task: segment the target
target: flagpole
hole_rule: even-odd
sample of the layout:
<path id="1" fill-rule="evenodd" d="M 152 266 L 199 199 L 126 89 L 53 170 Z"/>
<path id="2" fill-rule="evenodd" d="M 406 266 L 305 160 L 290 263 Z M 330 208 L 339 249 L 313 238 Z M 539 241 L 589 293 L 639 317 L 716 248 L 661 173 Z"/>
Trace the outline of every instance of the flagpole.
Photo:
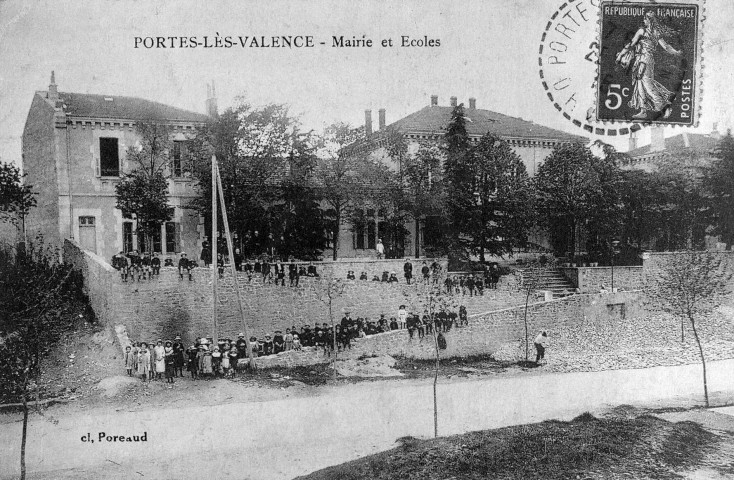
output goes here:
<path id="1" fill-rule="evenodd" d="M 212 271 L 212 293 L 213 305 L 212 312 L 213 334 L 213 342 L 218 342 L 219 336 L 217 316 L 218 298 L 218 264 L 217 259 L 218 255 L 217 248 L 217 181 L 218 169 L 216 155 L 212 155 L 212 224 L 210 244 Z M 209 348 L 213 348 L 212 344 Z"/>
<path id="2" fill-rule="evenodd" d="M 249 340 L 245 318 L 245 314 L 241 297 L 235 265 L 234 258 L 233 244 L 228 222 L 227 211 L 225 203 L 221 178 L 217 167 L 216 178 L 220 200 L 226 239 L 229 255 L 229 260 L 232 277 L 241 319 L 243 333 L 244 333 L 249 361 L 250 367 L 253 372 L 256 368 L 256 363 L 252 353 L 252 346 Z"/>

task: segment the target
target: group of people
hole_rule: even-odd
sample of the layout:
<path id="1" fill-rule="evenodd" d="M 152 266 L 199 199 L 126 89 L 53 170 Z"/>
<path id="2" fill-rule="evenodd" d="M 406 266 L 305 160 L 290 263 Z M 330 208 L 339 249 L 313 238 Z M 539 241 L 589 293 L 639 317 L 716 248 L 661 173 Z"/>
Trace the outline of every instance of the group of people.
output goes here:
<path id="1" fill-rule="evenodd" d="M 157 254 L 140 254 L 136 249 L 126 254 L 122 251 L 112 257 L 111 266 L 119 271 L 123 282 L 127 282 L 129 276 L 132 281 L 141 281 L 141 279 L 149 279 L 160 274 L 161 260 Z M 173 266 L 171 259 L 166 259 L 166 266 Z"/>
<path id="2" fill-rule="evenodd" d="M 396 316 L 388 318 L 382 313 L 377 321 L 361 317 L 353 318 L 348 310 L 342 319 L 332 327 L 327 323 L 303 326 L 299 329 L 295 325 L 282 331 L 277 329 L 273 335 L 267 334 L 262 338 L 251 336 L 248 341 L 253 357 L 268 356 L 291 350 L 300 351 L 304 347 L 315 347 L 330 356 L 336 350 L 343 351 L 351 348 L 353 339 L 406 328 L 410 339 L 421 338 L 426 334 L 448 332 L 454 326 L 468 325 L 467 312 L 465 306 L 460 306 L 458 312 L 440 311 L 432 317 L 425 311 L 422 316 L 407 309 L 405 305 L 400 305 Z M 124 361 L 128 375 L 139 375 L 144 381 L 165 379 L 172 384 L 175 377 L 183 377 L 185 368 L 194 379 L 221 376 L 236 376 L 239 360 L 249 358 L 248 345 L 244 333 L 240 333 L 237 339 L 220 338 L 215 342 L 212 337 L 199 337 L 187 349 L 178 335 L 173 341 L 145 341 L 137 342 L 126 347 Z"/>
<path id="3" fill-rule="evenodd" d="M 185 360 L 184 354 L 185 349 L 180 336 L 176 336 L 174 342 L 160 340 L 148 342 L 137 342 L 126 347 L 124 357 L 125 367 L 129 376 L 136 374 L 142 377 L 143 381 L 154 380 L 160 380 L 165 376 L 167 383 L 173 383 L 176 376 L 182 377 Z"/>

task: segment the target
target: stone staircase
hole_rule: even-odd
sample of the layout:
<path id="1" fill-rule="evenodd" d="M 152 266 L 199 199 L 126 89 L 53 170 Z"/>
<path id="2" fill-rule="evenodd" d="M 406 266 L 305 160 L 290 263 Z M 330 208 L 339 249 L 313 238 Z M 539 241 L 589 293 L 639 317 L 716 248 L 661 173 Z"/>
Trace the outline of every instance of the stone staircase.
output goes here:
<path id="1" fill-rule="evenodd" d="M 561 297 L 573 294 L 575 291 L 575 287 L 571 281 L 567 279 L 560 269 L 554 268 L 550 268 L 540 270 L 522 269 L 522 283 L 525 288 L 528 282 L 535 282 L 537 277 L 537 284 L 535 288 L 535 292 L 544 291 L 551 291 L 554 297 Z"/>

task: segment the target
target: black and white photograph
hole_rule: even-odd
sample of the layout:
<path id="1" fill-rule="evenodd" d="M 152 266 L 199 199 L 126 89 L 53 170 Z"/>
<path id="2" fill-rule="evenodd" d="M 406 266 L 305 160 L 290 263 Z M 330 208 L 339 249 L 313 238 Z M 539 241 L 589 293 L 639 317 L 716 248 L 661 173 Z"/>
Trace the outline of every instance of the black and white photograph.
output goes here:
<path id="1" fill-rule="evenodd" d="M 0 480 L 98 480 L 222 478 L 241 480 L 647 479 L 718 480 L 734 478 L 734 98 L 734 3 L 724 0 L 425 0 L 340 2 L 336 0 L 0 0 Z"/>

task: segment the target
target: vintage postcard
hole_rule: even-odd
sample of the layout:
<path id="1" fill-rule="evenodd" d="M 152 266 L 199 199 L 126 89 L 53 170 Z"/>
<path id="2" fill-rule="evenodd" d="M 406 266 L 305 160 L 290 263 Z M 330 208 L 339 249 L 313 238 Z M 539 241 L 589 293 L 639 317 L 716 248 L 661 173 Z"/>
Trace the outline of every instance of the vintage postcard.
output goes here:
<path id="1" fill-rule="evenodd" d="M 306 1 L 275 0 L 0 0 L 0 480 L 229 478 L 258 480 L 313 479 L 734 479 L 734 96 L 730 95 L 734 56 L 734 2 L 726 0 Z"/>

